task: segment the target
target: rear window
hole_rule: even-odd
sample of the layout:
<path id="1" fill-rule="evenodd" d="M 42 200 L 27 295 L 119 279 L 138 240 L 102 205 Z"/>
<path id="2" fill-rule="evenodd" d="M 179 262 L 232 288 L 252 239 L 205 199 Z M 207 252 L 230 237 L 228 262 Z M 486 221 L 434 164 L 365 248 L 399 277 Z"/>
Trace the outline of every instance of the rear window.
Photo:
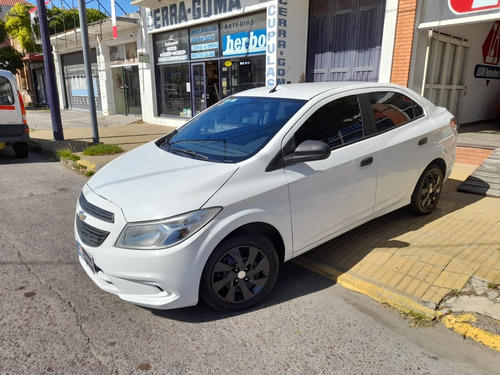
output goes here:
<path id="1" fill-rule="evenodd" d="M 7 78 L 3 77 L 0 76 L 0 105 L 14 105 L 15 103 L 15 99 L 13 90 L 9 80 Z"/>
<path id="2" fill-rule="evenodd" d="M 405 124 L 423 115 L 423 109 L 411 99 L 402 94 L 394 92 L 374 92 L 369 94 L 372 109 L 377 131 L 379 133 Z"/>

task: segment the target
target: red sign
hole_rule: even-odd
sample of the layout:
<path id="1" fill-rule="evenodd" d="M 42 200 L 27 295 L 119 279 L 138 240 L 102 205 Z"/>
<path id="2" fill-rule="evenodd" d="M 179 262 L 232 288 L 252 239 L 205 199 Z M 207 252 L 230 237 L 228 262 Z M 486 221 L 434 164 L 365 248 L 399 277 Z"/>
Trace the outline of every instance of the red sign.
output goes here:
<path id="1" fill-rule="evenodd" d="M 500 9 L 500 0 L 448 0 L 450 10 L 456 14 L 464 14 L 496 9 Z"/>
<path id="2" fill-rule="evenodd" d="M 500 21 L 496 21 L 493 25 L 484 42 L 482 46 L 483 60 L 485 64 L 493 65 L 497 65 L 500 61 Z"/>

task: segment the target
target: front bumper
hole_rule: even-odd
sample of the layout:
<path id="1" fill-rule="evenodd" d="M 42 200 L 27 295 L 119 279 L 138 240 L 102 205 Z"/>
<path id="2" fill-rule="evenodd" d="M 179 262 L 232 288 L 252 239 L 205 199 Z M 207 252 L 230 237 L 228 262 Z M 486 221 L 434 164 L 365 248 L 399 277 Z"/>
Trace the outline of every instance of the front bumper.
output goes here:
<path id="1" fill-rule="evenodd" d="M 188 239 L 175 246 L 159 250 L 133 250 L 118 248 L 114 246 L 118 237 L 126 223 L 120 208 L 110 202 L 95 194 L 86 186 L 82 193 L 90 204 L 113 214 L 113 222 L 88 207 L 83 208 L 79 201 L 76 208 L 75 229 L 75 235 L 77 246 L 81 246 L 79 260 L 87 275 L 103 290 L 117 295 L 122 299 L 141 306 L 157 309 L 169 309 L 196 305 L 198 301 L 200 280 L 203 268 L 209 255 L 219 240 L 211 234 L 207 226 Z M 106 234 L 101 244 L 91 242 L 78 226 L 83 217 L 85 225 L 98 230 L 100 234 Z"/>

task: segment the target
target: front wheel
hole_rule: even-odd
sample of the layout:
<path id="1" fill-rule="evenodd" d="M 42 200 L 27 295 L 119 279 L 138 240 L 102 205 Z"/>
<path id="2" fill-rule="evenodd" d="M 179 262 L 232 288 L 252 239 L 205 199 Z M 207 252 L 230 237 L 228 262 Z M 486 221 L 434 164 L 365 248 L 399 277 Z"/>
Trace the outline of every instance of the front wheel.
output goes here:
<path id="1" fill-rule="evenodd" d="M 249 308 L 264 299 L 272 289 L 276 281 L 279 271 L 279 259 L 274 245 L 264 236 L 260 234 L 236 235 L 225 240 L 218 245 L 208 260 L 203 272 L 201 283 L 201 296 L 207 304 L 218 310 L 225 311 L 237 311 Z"/>
<path id="2" fill-rule="evenodd" d="M 418 182 L 412 195 L 410 208 L 416 215 L 426 215 L 431 213 L 437 205 L 441 194 L 443 183 L 443 172 L 439 166 L 435 164 L 432 164 L 425 169 Z"/>

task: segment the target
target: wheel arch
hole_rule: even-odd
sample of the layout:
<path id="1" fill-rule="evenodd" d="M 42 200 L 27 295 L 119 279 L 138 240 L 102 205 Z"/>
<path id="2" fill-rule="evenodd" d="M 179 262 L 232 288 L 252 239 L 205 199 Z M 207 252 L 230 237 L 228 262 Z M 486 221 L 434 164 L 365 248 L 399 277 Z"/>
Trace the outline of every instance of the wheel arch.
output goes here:
<path id="1" fill-rule="evenodd" d="M 443 176 L 446 176 L 447 170 L 447 166 L 445 161 L 441 158 L 436 158 L 431 162 L 424 168 L 424 172 L 430 165 L 436 164 L 441 170 L 443 172 Z"/>
<path id="2" fill-rule="evenodd" d="M 252 222 L 244 225 L 234 230 L 227 235 L 221 242 L 230 237 L 240 234 L 248 234 L 259 233 L 263 235 L 270 241 L 271 241 L 277 251 L 280 263 L 283 263 L 285 258 L 285 245 L 282 237 L 278 230 L 273 226 L 267 223 L 261 222 Z"/>

